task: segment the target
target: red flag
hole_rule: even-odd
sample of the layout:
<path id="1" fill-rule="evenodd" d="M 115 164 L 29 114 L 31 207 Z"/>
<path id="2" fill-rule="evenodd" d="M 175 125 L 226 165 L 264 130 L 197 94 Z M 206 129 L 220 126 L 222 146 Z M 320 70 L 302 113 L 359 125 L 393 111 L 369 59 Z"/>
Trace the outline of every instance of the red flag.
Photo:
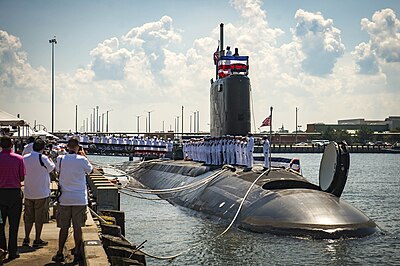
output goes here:
<path id="1" fill-rule="evenodd" d="M 219 47 L 218 45 L 216 52 L 215 51 L 213 55 L 214 63 L 216 66 L 219 58 Z"/>
<path id="2" fill-rule="evenodd" d="M 270 126 L 271 124 L 271 116 L 267 116 L 269 117 L 265 118 L 260 127 L 266 126 Z"/>

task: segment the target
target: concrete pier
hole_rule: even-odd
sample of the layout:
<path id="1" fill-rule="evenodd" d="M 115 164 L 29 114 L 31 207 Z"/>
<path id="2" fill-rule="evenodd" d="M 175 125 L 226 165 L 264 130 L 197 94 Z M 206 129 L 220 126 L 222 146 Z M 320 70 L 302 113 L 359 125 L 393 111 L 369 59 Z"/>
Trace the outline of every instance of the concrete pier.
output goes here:
<path id="1" fill-rule="evenodd" d="M 18 235 L 18 248 L 20 257 L 9 262 L 5 261 L 4 265 L 27 266 L 58 265 L 52 261 L 52 257 L 56 254 L 58 248 L 59 228 L 57 228 L 55 219 L 51 219 L 49 222 L 44 224 L 41 236 L 42 240 L 48 241 L 48 245 L 43 247 L 37 248 L 32 248 L 32 242 L 34 238 L 35 231 L 34 227 L 30 235 L 31 242 L 29 247 L 22 247 L 22 243 L 24 238 L 24 224 L 22 218 L 21 219 Z M 109 265 L 108 259 L 99 237 L 97 225 L 95 224 L 89 210 L 87 213 L 87 220 L 83 229 L 82 227 L 83 235 L 83 252 L 84 260 L 78 265 L 98 265 L 102 266 Z M 69 235 L 64 250 L 65 259 L 65 264 L 72 263 L 74 258 L 70 251 L 75 247 L 73 236 L 73 230 L 71 226 Z M 8 233 L 8 228 L 6 228 L 6 229 Z"/>

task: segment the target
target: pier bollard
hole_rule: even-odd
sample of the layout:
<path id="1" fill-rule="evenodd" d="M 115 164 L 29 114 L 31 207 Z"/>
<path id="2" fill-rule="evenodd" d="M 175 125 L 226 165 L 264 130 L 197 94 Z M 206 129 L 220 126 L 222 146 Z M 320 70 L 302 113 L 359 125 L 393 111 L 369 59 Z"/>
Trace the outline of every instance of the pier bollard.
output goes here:
<path id="1" fill-rule="evenodd" d="M 136 247 L 136 246 L 125 240 L 120 237 L 109 235 L 102 233 L 102 240 L 103 246 L 106 250 L 109 246 L 121 246 L 135 249 Z"/>
<path id="2" fill-rule="evenodd" d="M 110 216 L 115 218 L 116 222 L 117 225 L 120 226 L 121 230 L 121 233 L 124 237 L 125 235 L 125 212 L 117 210 L 103 210 L 102 212 L 101 210 L 101 215 Z"/>
<path id="3" fill-rule="evenodd" d="M 117 263 L 112 265 L 121 265 L 119 261 L 121 261 L 123 257 L 124 258 L 128 258 L 139 261 L 142 265 L 146 265 L 145 258 L 144 254 L 140 251 L 133 249 L 124 247 L 114 246 L 109 246 L 106 251 L 106 252 L 110 258 L 110 259 L 113 263 L 113 260 Z"/>
<path id="4" fill-rule="evenodd" d="M 118 210 L 119 206 L 119 199 L 118 188 L 113 185 L 112 186 L 108 185 L 97 186 L 97 196 L 96 194 L 97 209 L 98 211 L 107 210 Z"/>
<path id="5" fill-rule="evenodd" d="M 92 191 L 94 197 L 97 198 L 98 190 L 99 187 L 114 187 L 116 186 L 109 181 L 107 180 L 96 180 L 95 182 L 94 180 L 94 185 Z"/>
<path id="6" fill-rule="evenodd" d="M 117 225 L 107 224 L 103 223 L 102 222 L 101 227 L 102 234 L 107 235 L 115 236 L 116 237 L 120 237 L 121 235 L 121 228 Z"/>

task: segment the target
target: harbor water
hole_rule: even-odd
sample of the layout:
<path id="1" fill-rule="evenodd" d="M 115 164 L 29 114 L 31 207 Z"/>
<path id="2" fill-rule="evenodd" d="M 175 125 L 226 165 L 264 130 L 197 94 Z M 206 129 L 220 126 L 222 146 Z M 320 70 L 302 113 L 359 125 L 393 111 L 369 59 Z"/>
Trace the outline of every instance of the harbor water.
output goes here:
<path id="1" fill-rule="evenodd" d="M 233 228 L 222 237 L 216 238 L 228 225 L 230 221 L 222 220 L 192 211 L 178 206 L 174 206 L 156 197 L 152 200 L 145 200 L 121 194 L 121 209 L 126 213 L 126 235 L 129 240 L 137 244 L 147 240 L 143 247 L 144 251 L 157 256 L 170 256 L 186 251 L 183 255 L 179 256 L 172 261 L 147 258 L 148 265 L 309 265 L 400 265 L 400 154 L 351 154 L 351 164 L 347 183 L 341 198 L 345 200 L 363 212 L 377 223 L 381 230 L 378 234 L 359 239 L 317 240 L 287 236 L 279 236 L 254 233 Z M 303 175 L 313 183 L 318 184 L 318 177 L 319 165 L 322 154 L 273 154 L 273 156 L 296 157 L 300 159 Z M 123 157 L 112 157 L 90 156 L 91 161 L 102 165 L 128 161 Z"/>

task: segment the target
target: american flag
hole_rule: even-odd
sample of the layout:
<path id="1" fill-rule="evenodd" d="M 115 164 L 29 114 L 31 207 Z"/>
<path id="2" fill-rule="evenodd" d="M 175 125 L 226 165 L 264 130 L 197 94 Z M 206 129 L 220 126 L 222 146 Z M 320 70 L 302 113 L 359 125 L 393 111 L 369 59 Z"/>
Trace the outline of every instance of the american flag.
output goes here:
<path id="1" fill-rule="evenodd" d="M 265 118 L 260 126 L 261 127 L 266 126 L 270 126 L 271 124 L 271 116 L 267 116 L 269 117 Z"/>
<path id="2" fill-rule="evenodd" d="M 213 55 L 214 63 L 216 66 L 219 58 L 219 45 L 216 50 L 216 53 L 215 51 Z"/>

